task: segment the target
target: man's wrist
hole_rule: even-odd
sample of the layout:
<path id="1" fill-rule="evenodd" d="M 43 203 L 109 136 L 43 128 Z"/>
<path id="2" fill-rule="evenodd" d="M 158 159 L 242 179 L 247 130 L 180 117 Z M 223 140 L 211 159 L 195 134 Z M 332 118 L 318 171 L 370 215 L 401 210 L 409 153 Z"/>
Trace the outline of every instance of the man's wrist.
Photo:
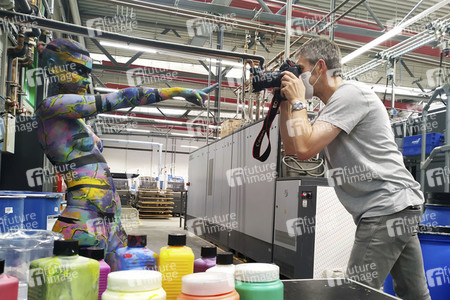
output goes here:
<path id="1" fill-rule="evenodd" d="M 307 108 L 307 106 L 306 101 L 296 100 L 298 101 L 291 102 L 291 112 L 298 111 L 300 111 Z"/>

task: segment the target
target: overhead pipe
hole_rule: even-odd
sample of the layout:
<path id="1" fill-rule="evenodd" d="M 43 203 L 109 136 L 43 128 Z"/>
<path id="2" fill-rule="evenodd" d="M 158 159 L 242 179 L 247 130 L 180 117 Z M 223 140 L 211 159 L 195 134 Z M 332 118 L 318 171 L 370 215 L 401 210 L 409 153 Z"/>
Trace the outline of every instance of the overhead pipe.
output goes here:
<path id="1" fill-rule="evenodd" d="M 185 45 L 162 41 L 148 39 L 115 33 L 108 32 L 97 30 L 101 38 L 107 40 L 119 41 L 131 44 L 180 52 L 180 54 L 185 53 L 189 53 L 203 57 L 206 56 L 221 59 L 240 59 L 258 61 L 263 66 L 265 59 L 261 56 L 214 49 Z M 61 31 L 59 32 L 78 34 L 89 38 L 92 28 L 91 28 L 38 17 L 34 17 L 33 20 L 38 27 L 50 30 Z M 27 16 L 23 14 L 14 12 L 0 10 L 0 18 L 3 17 L 9 18 L 13 23 L 26 23 Z"/>
<path id="2" fill-rule="evenodd" d="M 15 10 L 19 12 L 21 12 L 27 14 L 31 14 L 33 11 L 30 5 L 27 0 L 15 0 Z"/>

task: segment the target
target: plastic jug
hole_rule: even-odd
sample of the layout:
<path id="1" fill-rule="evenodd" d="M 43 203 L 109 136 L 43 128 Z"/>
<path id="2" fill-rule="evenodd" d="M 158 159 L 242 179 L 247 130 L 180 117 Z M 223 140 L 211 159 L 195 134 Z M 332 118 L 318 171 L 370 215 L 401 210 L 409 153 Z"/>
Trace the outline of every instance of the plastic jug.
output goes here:
<path id="1" fill-rule="evenodd" d="M 201 258 L 194 260 L 194 273 L 204 272 L 208 269 L 213 267 L 216 266 L 216 262 L 217 248 L 213 246 L 205 246 L 201 248 Z"/>
<path id="2" fill-rule="evenodd" d="M 99 285 L 99 292 L 98 299 L 101 300 L 101 297 L 104 291 L 106 290 L 107 286 L 107 281 L 108 275 L 111 271 L 111 269 L 109 265 L 104 261 L 105 256 L 105 252 L 103 248 L 97 247 L 90 247 L 86 248 L 80 248 L 79 251 L 79 255 L 85 257 L 97 260 L 98 261 L 100 266 Z"/>
<path id="3" fill-rule="evenodd" d="M 235 266 L 233 263 L 233 254 L 230 252 L 226 252 L 222 253 L 219 253 L 217 256 L 216 266 L 208 269 L 206 272 L 221 272 L 233 275 L 234 277 L 235 271 Z"/>
<path id="4" fill-rule="evenodd" d="M 146 247 L 147 243 L 147 235 L 128 235 L 128 247 L 121 248 L 117 250 L 116 254 L 118 263 L 118 270 L 158 270 L 158 255 Z"/>
<path id="5" fill-rule="evenodd" d="M 102 296 L 102 300 L 149 300 L 147 299 L 156 300 L 166 300 L 166 293 L 162 288 L 162 277 L 161 272 L 144 270 L 130 270 L 128 271 L 121 271 L 113 272 L 108 275 L 108 285 L 107 289 Z"/>
<path id="6" fill-rule="evenodd" d="M 5 274 L 4 275 L 5 261 L 6 260 L 0 259 L 0 289 L 1 299 L 4 300 L 17 300 L 18 298 L 19 285 L 19 281 L 17 278 L 9 276 Z"/>
<path id="7" fill-rule="evenodd" d="M 257 263 L 247 263 L 245 264 L 240 264 L 236 266 L 235 277 L 236 280 L 235 285 L 236 290 L 239 294 L 241 300 L 283 300 L 284 294 L 284 288 L 282 283 L 279 279 L 279 267 L 273 264 Z"/>
<path id="8" fill-rule="evenodd" d="M 5 259 L 5 273 L 18 279 L 19 279 L 19 300 L 27 300 L 28 288 L 29 269 L 31 261 L 41 258 L 52 257 L 54 241 L 63 239 L 63 235 L 55 232 L 43 230 L 21 230 L 14 230 L 2 235 L 0 233 L 0 257 Z"/>
<path id="9" fill-rule="evenodd" d="M 170 234 L 168 240 L 168 246 L 160 248 L 160 271 L 162 274 L 162 288 L 166 291 L 168 300 L 175 300 L 181 292 L 182 278 L 184 276 L 193 273 L 194 255 L 191 249 L 186 246 L 186 234 Z"/>
<path id="10" fill-rule="evenodd" d="M 55 256 L 32 261 L 30 265 L 30 273 L 28 289 L 28 300 L 52 300 L 67 299 L 98 300 L 99 278 L 99 262 L 95 260 L 78 256 L 78 241 L 74 240 L 63 240 L 61 241 L 55 241 L 53 253 Z"/>
<path id="11" fill-rule="evenodd" d="M 182 278 L 182 293 L 177 298 L 177 300 L 239 300 L 240 298 L 235 289 L 234 276 L 227 274 L 210 272 L 206 273 L 203 273 L 198 273 L 187 275 Z"/>

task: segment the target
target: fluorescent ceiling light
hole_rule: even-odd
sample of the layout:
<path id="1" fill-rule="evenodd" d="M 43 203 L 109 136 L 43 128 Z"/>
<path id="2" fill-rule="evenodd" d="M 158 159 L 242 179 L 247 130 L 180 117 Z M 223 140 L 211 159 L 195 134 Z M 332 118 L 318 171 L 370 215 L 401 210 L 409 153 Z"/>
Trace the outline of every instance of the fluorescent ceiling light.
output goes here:
<path id="1" fill-rule="evenodd" d="M 137 129 L 131 128 L 127 128 L 124 130 L 131 132 L 140 132 L 147 133 L 151 133 L 151 131 L 147 130 Z"/>
<path id="2" fill-rule="evenodd" d="M 95 87 L 95 90 L 101 92 L 108 92 L 106 93 L 118 92 L 119 90 L 120 89 L 115 89 L 103 87 Z"/>
<path id="3" fill-rule="evenodd" d="M 180 145 L 180 147 L 185 148 L 197 149 L 200 147 L 196 146 L 184 145 Z"/>
<path id="4" fill-rule="evenodd" d="M 364 53 L 387 40 L 399 34 L 405 28 L 421 19 L 426 16 L 428 16 L 435 11 L 450 3 L 450 0 L 442 0 L 441 2 L 431 7 L 419 14 L 404 22 L 399 24 L 391 30 L 382 35 L 365 45 L 344 57 L 341 61 L 342 65 L 352 60 L 358 56 Z"/>
<path id="5" fill-rule="evenodd" d="M 171 135 L 178 136 L 180 136 L 193 137 L 195 136 L 191 134 L 179 133 L 172 132 Z"/>
<path id="6" fill-rule="evenodd" d="M 140 52 L 152 53 L 156 53 L 159 52 L 155 49 L 144 47 L 139 46 L 131 44 L 127 44 L 115 42 L 105 41 L 100 41 L 100 44 L 103 46 L 108 46 L 120 49 L 135 51 Z"/>

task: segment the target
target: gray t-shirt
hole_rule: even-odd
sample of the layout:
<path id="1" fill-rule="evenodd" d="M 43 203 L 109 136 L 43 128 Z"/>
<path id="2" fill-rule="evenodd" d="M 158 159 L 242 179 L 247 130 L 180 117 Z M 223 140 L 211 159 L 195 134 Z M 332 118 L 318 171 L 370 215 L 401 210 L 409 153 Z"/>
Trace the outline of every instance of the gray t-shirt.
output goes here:
<path id="1" fill-rule="evenodd" d="M 330 184 L 335 186 L 335 190 L 339 199 L 344 206 L 352 215 L 357 225 L 361 218 L 379 216 L 392 214 L 402 210 L 411 205 L 418 205 L 424 202 L 423 194 L 420 189 L 420 184 L 416 182 L 404 165 L 403 158 L 395 141 L 386 109 L 379 97 L 365 84 L 354 81 L 345 81 L 335 92 L 320 112 L 316 120 L 324 121 L 342 129 L 341 133 L 324 149 L 329 168 L 328 175 Z"/>

